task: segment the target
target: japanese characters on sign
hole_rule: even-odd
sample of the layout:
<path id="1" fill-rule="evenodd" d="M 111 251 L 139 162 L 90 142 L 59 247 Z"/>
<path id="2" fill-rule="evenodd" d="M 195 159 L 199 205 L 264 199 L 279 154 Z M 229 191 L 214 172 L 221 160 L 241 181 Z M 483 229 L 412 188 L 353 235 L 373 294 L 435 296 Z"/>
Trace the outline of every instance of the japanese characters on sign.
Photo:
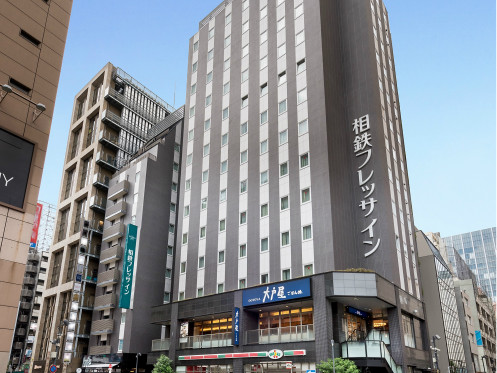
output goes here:
<path id="1" fill-rule="evenodd" d="M 119 307 L 129 309 L 130 305 L 132 288 L 134 264 L 136 252 L 137 226 L 132 224 L 128 224 L 125 245 L 125 251 L 124 255 L 122 276 L 121 283 L 121 287 L 119 303 Z"/>
<path id="2" fill-rule="evenodd" d="M 233 313 L 233 328 L 234 332 L 233 337 L 233 345 L 238 346 L 239 344 L 240 324 L 240 309 L 237 307 L 235 307 Z"/>
<path id="3" fill-rule="evenodd" d="M 369 163 L 373 152 L 372 139 L 370 131 L 369 115 L 365 115 L 357 119 L 352 123 L 352 129 L 355 135 L 353 145 L 355 155 L 360 161 L 357 172 L 359 186 L 362 192 L 362 199 L 358 205 L 365 219 L 364 228 L 360 232 L 363 240 L 362 242 L 366 247 L 365 258 L 376 252 L 379 247 L 381 242 L 381 238 L 375 238 L 375 234 L 374 227 L 379 219 L 374 217 L 379 215 L 375 213 L 375 206 L 378 202 L 375 197 L 374 169 Z"/>
<path id="4" fill-rule="evenodd" d="M 307 297 L 311 296 L 310 285 L 310 281 L 309 277 L 304 279 L 301 279 L 272 285 L 262 286 L 250 289 L 244 290 L 243 295 L 243 306 L 249 306 L 253 305 L 271 303 L 299 298 Z"/>

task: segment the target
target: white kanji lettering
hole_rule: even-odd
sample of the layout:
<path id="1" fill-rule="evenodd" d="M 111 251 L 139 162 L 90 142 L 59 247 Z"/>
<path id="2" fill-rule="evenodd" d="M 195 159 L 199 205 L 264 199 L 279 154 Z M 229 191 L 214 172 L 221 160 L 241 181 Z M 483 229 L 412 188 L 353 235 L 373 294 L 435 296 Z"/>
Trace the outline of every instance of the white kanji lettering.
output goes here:
<path id="1" fill-rule="evenodd" d="M 380 244 L 381 240 L 382 239 L 378 239 L 378 240 L 375 245 L 371 250 L 364 254 L 366 255 L 363 256 L 367 257 L 374 253 L 378 248 Z M 373 245 L 373 241 L 363 241 L 364 244 L 371 245 L 371 246 Z"/>
<path id="2" fill-rule="evenodd" d="M 363 177 L 362 170 L 359 170 L 357 171 L 359 180 L 359 184 L 361 187 L 365 184 L 370 180 L 374 173 L 374 170 L 372 170 L 368 177 L 365 179 L 363 179 Z"/>
<path id="3" fill-rule="evenodd" d="M 373 231 L 373 227 L 376 223 L 377 221 L 376 217 L 375 219 L 373 219 L 370 225 L 360 232 L 363 233 L 367 231 L 368 231 L 369 237 L 372 238 L 373 238 L 374 234 Z"/>
<path id="4" fill-rule="evenodd" d="M 366 159 L 359 167 L 359 169 L 361 169 L 368 163 L 369 163 L 371 157 L 372 151 L 372 149 L 368 148 L 370 149 L 367 149 L 362 152 L 356 153 L 356 157 L 362 156 L 362 155 L 366 154 Z"/>
<path id="5" fill-rule="evenodd" d="M 370 129 L 369 119 L 369 115 L 365 115 L 353 121 L 353 130 L 356 135 L 357 135 Z"/>
<path id="6" fill-rule="evenodd" d="M 371 185 L 371 189 L 370 187 L 366 185 L 361 187 L 362 191 L 365 192 L 370 191 L 363 197 L 366 198 L 367 198 L 371 196 L 375 189 L 375 183 L 372 183 Z"/>
<path id="7" fill-rule="evenodd" d="M 267 287 L 265 291 L 262 293 L 264 293 L 263 302 L 264 303 L 267 297 L 269 300 L 269 287 Z"/>
<path id="8" fill-rule="evenodd" d="M 360 135 L 356 136 L 353 143 L 354 145 L 354 152 L 356 153 L 366 148 L 366 146 L 372 147 L 371 142 L 371 133 L 367 132 Z"/>
<path id="9" fill-rule="evenodd" d="M 286 297 L 284 293 L 284 286 L 279 286 L 278 289 L 277 297 L 280 298 L 286 298 Z"/>
<path id="10" fill-rule="evenodd" d="M 369 210 L 365 217 L 369 216 L 373 211 L 374 209 L 374 204 L 378 201 L 373 198 L 369 198 L 369 201 L 363 200 L 361 202 L 359 206 L 364 212 L 369 204 Z"/>

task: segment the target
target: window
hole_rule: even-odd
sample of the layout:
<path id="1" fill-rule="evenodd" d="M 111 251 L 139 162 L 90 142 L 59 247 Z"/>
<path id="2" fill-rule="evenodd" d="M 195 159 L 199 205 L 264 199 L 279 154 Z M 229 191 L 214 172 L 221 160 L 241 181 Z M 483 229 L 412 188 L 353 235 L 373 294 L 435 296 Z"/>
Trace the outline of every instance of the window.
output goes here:
<path id="1" fill-rule="evenodd" d="M 213 59 L 214 55 L 214 50 L 212 49 L 208 51 L 207 59 L 208 61 Z"/>
<path id="2" fill-rule="evenodd" d="M 268 114 L 267 110 L 263 112 L 260 115 L 260 123 L 261 125 L 267 122 L 268 120 Z"/>
<path id="3" fill-rule="evenodd" d="M 298 129 L 299 135 L 303 134 L 308 132 L 308 123 L 307 119 L 304 120 L 298 123 Z"/>
<path id="4" fill-rule="evenodd" d="M 308 276 L 313 275 L 313 264 L 308 264 L 304 266 L 304 276 Z"/>
<path id="5" fill-rule="evenodd" d="M 228 166 L 228 161 L 226 160 L 224 161 L 222 161 L 221 164 L 220 169 L 220 173 L 224 173 L 227 172 Z"/>
<path id="6" fill-rule="evenodd" d="M 200 230 L 200 236 L 201 240 L 203 238 L 205 238 L 206 234 L 206 227 L 201 227 Z"/>
<path id="7" fill-rule="evenodd" d="M 300 155 L 300 167 L 303 168 L 308 166 L 309 164 L 309 157 L 308 153 L 307 153 Z"/>
<path id="8" fill-rule="evenodd" d="M 264 204 L 262 205 L 261 206 L 260 215 L 261 217 L 265 217 L 268 216 L 268 204 Z"/>
<path id="9" fill-rule="evenodd" d="M 246 22 L 242 24 L 242 34 L 249 30 L 249 21 L 246 21 Z"/>
<path id="10" fill-rule="evenodd" d="M 207 107 L 211 105 L 212 101 L 212 95 L 208 95 L 205 99 L 205 106 Z"/>
<path id="11" fill-rule="evenodd" d="M 170 207 L 170 211 L 174 213 L 176 212 L 176 204 L 171 202 Z"/>
<path id="12" fill-rule="evenodd" d="M 279 133 L 279 145 L 282 145 L 288 142 L 288 132 L 289 131 L 285 130 Z"/>
<path id="13" fill-rule="evenodd" d="M 413 319 L 409 316 L 402 314 L 402 323 L 404 336 L 404 340 L 405 346 L 413 348 L 416 348 L 415 340 L 414 331 Z"/>
<path id="14" fill-rule="evenodd" d="M 298 92 L 297 96 L 297 100 L 298 104 L 299 104 L 307 100 L 307 92 L 306 88 Z"/>
<path id="15" fill-rule="evenodd" d="M 285 26 L 285 17 L 280 18 L 277 22 L 277 31 L 278 31 L 282 30 Z"/>
<path id="16" fill-rule="evenodd" d="M 182 262 L 181 261 L 180 269 L 180 273 L 182 273 L 182 274 L 186 272 L 186 261 Z"/>
<path id="17" fill-rule="evenodd" d="M 287 101 L 286 99 L 279 102 L 278 110 L 279 114 L 281 114 L 287 111 Z"/>
<path id="18" fill-rule="evenodd" d="M 171 255 L 172 257 L 173 253 L 173 247 L 169 245 L 168 247 L 167 245 L 167 255 Z"/>
<path id="19" fill-rule="evenodd" d="M 231 35 L 228 35 L 224 40 L 224 47 L 228 47 L 231 43 Z"/>
<path id="20" fill-rule="evenodd" d="M 210 118 L 204 121 L 204 131 L 205 131 L 209 130 L 211 126 L 211 122 Z"/>
<path id="21" fill-rule="evenodd" d="M 280 210 L 285 210 L 289 208 L 289 197 L 287 196 L 285 196 L 280 199 Z"/>
<path id="22" fill-rule="evenodd" d="M 302 236 L 303 240 L 307 240 L 312 239 L 312 229 L 311 225 L 307 225 L 302 228 Z"/>
<path id="23" fill-rule="evenodd" d="M 199 257 L 198 262 L 198 268 L 204 268 L 205 266 L 205 258 L 206 257 L 203 256 Z"/>
<path id="24" fill-rule="evenodd" d="M 208 155 L 209 155 L 210 149 L 210 144 L 206 144 L 205 146 L 204 144 L 203 151 L 203 155 L 204 157 Z"/>
<path id="25" fill-rule="evenodd" d="M 240 153 L 240 163 L 242 164 L 247 162 L 248 157 L 247 150 L 245 150 Z"/>
<path id="26" fill-rule="evenodd" d="M 284 56 L 286 53 L 286 45 L 287 44 L 283 43 L 279 46 L 278 45 L 277 54 L 278 58 Z"/>
<path id="27" fill-rule="evenodd" d="M 310 188 L 306 188 L 301 191 L 301 195 L 302 203 L 309 202 L 311 198 L 310 192 Z"/>
<path id="28" fill-rule="evenodd" d="M 239 279 L 239 289 L 243 289 L 246 288 L 246 279 Z"/>
<path id="29" fill-rule="evenodd" d="M 260 184 L 263 185 L 267 183 L 268 183 L 268 172 L 267 170 L 260 173 Z"/>
<path id="30" fill-rule="evenodd" d="M 288 164 L 289 163 L 285 162 L 281 164 L 280 165 L 280 176 L 284 176 L 288 174 Z"/>
<path id="31" fill-rule="evenodd" d="M 286 246 L 290 244 L 290 237 L 289 232 L 285 232 L 281 233 L 281 244 L 282 246 Z"/>
<path id="32" fill-rule="evenodd" d="M 225 251 L 223 250 L 218 252 L 218 263 L 224 263 L 225 261 Z"/>
<path id="33" fill-rule="evenodd" d="M 122 351 L 123 347 L 123 339 L 119 339 L 118 342 L 118 351 Z"/>
<path id="34" fill-rule="evenodd" d="M 168 268 L 166 268 L 165 273 L 165 278 L 170 279 L 172 274 L 172 270 Z"/>
<path id="35" fill-rule="evenodd" d="M 268 278 L 268 274 L 262 274 L 261 277 L 261 284 L 264 284 L 269 282 Z"/>
<path id="36" fill-rule="evenodd" d="M 286 82 L 287 78 L 286 80 L 286 71 L 283 72 L 278 75 L 278 84 L 282 84 Z"/>
<path id="37" fill-rule="evenodd" d="M 187 244 L 188 240 L 188 233 L 183 233 L 182 238 L 182 244 Z"/>
<path id="38" fill-rule="evenodd" d="M 205 210 L 207 208 L 207 204 L 208 200 L 207 197 L 205 197 L 201 199 L 201 210 Z"/>
<path id="39" fill-rule="evenodd" d="M 189 215 L 190 209 L 189 205 L 185 205 L 187 206 L 184 206 L 184 217 L 190 216 Z"/>
<path id="40" fill-rule="evenodd" d="M 188 191 L 191 189 L 191 179 L 187 179 L 186 181 L 185 179 L 185 190 Z"/>
<path id="41" fill-rule="evenodd" d="M 246 56 L 247 54 L 248 56 L 249 50 L 249 44 L 248 44 L 242 47 L 242 58 Z"/>
<path id="42" fill-rule="evenodd" d="M 241 99 L 241 108 L 244 108 L 248 106 L 248 96 L 249 95 L 245 96 Z"/>
<path id="43" fill-rule="evenodd" d="M 207 74 L 206 79 L 206 83 L 210 83 L 212 80 L 213 76 L 213 72 L 211 71 Z"/>
<path id="44" fill-rule="evenodd" d="M 295 8 L 295 18 L 299 18 L 298 17 L 303 14 L 303 3 L 299 5 Z"/>
<path id="45" fill-rule="evenodd" d="M 206 170 L 202 172 L 202 182 L 206 182 L 208 181 L 209 171 L 210 170 Z"/>
<path id="46" fill-rule="evenodd" d="M 224 84 L 223 87 L 223 95 L 227 94 L 228 92 L 229 94 L 230 88 L 230 82 L 228 82 Z"/>
<path id="47" fill-rule="evenodd" d="M 208 39 L 212 38 L 214 35 L 214 28 L 210 28 L 212 29 L 209 29 L 208 34 Z"/>
<path id="48" fill-rule="evenodd" d="M 267 31 L 265 31 L 260 34 L 260 44 L 262 44 L 267 41 L 268 35 Z"/>
<path id="49" fill-rule="evenodd" d="M 240 193 L 245 193 L 247 190 L 247 180 L 244 180 L 240 182 Z"/>
<path id="50" fill-rule="evenodd" d="M 222 119 L 224 120 L 229 118 L 229 107 L 227 107 L 223 109 L 222 115 Z"/>
<path id="51" fill-rule="evenodd" d="M 285 269 L 283 270 L 282 271 L 282 280 L 290 280 L 290 269 Z"/>
<path id="52" fill-rule="evenodd" d="M 194 64 L 193 62 L 192 68 L 192 72 L 196 72 L 197 70 L 198 63 L 196 61 Z"/>
<path id="53" fill-rule="evenodd" d="M 260 68 L 261 70 L 265 68 L 266 66 L 267 68 L 268 63 L 268 59 L 267 55 L 265 56 L 260 59 Z"/>
<path id="54" fill-rule="evenodd" d="M 260 11 L 260 19 L 261 19 L 267 16 L 267 6 L 263 7 Z"/>
<path id="55" fill-rule="evenodd" d="M 221 146 L 223 146 L 227 144 L 228 142 L 228 133 L 226 133 L 222 135 L 221 142 Z"/>
<path id="56" fill-rule="evenodd" d="M 269 141 L 265 140 L 260 143 L 260 154 L 263 154 L 267 152 L 268 150 L 268 142 Z"/>
<path id="57" fill-rule="evenodd" d="M 164 292 L 163 304 L 164 303 L 169 303 L 170 301 L 170 292 Z"/>
<path id="58" fill-rule="evenodd" d="M 260 90 L 260 95 L 261 97 L 267 94 L 268 92 L 268 85 L 267 83 L 263 83 L 265 84 L 261 85 Z"/>
<path id="59" fill-rule="evenodd" d="M 175 142 L 174 147 L 175 152 L 178 152 L 179 153 L 181 149 L 181 148 L 180 144 L 176 143 Z"/>
<path id="60" fill-rule="evenodd" d="M 297 74 L 298 74 L 306 70 L 306 61 L 307 60 L 303 59 L 298 62 L 297 63 Z"/>
<path id="61" fill-rule="evenodd" d="M 188 133 L 188 141 L 190 141 L 194 139 L 194 130 L 192 129 L 193 130 L 189 130 Z"/>
<path id="62" fill-rule="evenodd" d="M 191 93 L 192 95 L 196 93 L 196 83 L 194 83 L 191 87 Z"/>
<path id="63" fill-rule="evenodd" d="M 247 69 L 242 72 L 241 81 L 242 83 L 248 80 L 249 74 L 249 70 Z"/>
<path id="64" fill-rule="evenodd" d="M 239 247 L 239 257 L 241 258 L 246 257 L 247 253 L 247 251 L 246 244 L 241 244 Z"/>
<path id="65" fill-rule="evenodd" d="M 187 155 L 186 164 L 187 166 L 192 164 L 192 160 L 193 154 L 191 153 Z"/>
<path id="66" fill-rule="evenodd" d="M 298 45 L 305 41 L 304 32 L 305 31 L 302 31 L 297 34 L 296 35 L 295 40 L 295 44 Z"/>
<path id="67" fill-rule="evenodd" d="M 226 15 L 225 18 L 225 23 L 226 25 L 230 23 L 231 23 L 231 13 L 230 13 Z"/>
<path id="68" fill-rule="evenodd" d="M 243 135 L 247 133 L 248 131 L 248 122 L 245 122 L 241 124 L 240 129 L 240 134 Z"/>
<path id="69" fill-rule="evenodd" d="M 197 297 L 202 297 L 204 294 L 203 288 L 198 288 L 197 291 Z"/>
<path id="70" fill-rule="evenodd" d="M 175 192 L 177 191 L 178 184 L 174 182 L 172 182 L 172 188 L 171 186 L 172 191 L 176 191 Z"/>
<path id="71" fill-rule="evenodd" d="M 226 201 L 227 191 L 228 190 L 224 189 L 220 191 L 220 202 L 222 202 Z"/>
<path id="72" fill-rule="evenodd" d="M 21 36 L 36 46 L 39 46 L 41 43 L 41 41 L 40 41 L 30 34 L 24 30 L 21 29 L 20 32 L 20 36 Z"/>
<path id="73" fill-rule="evenodd" d="M 195 114 L 195 106 L 191 106 L 193 107 L 190 107 L 189 114 L 190 117 L 193 117 Z"/>
<path id="74" fill-rule="evenodd" d="M 260 250 L 261 252 L 265 252 L 269 250 L 269 244 L 267 236 L 266 238 L 261 238 Z"/>
<path id="75" fill-rule="evenodd" d="M 175 229 L 175 225 L 173 224 L 169 224 L 169 233 L 175 234 L 174 233 Z"/>
<path id="76" fill-rule="evenodd" d="M 246 211 L 244 211 L 240 213 L 240 224 L 245 224 L 246 222 L 247 217 L 246 216 Z"/>
<path id="77" fill-rule="evenodd" d="M 220 284 L 218 284 L 217 289 L 217 293 L 223 293 L 224 291 L 224 284 L 222 283 Z"/>
<path id="78" fill-rule="evenodd" d="M 193 46 L 193 50 L 194 52 L 198 50 L 198 44 L 199 46 L 198 42 L 198 41 L 194 43 Z"/>
<path id="79" fill-rule="evenodd" d="M 244 0 L 242 3 L 242 10 L 246 10 L 249 6 L 249 0 Z"/>
<path id="80" fill-rule="evenodd" d="M 226 69 L 230 68 L 230 58 L 227 58 L 224 62 L 224 70 L 228 70 Z"/>
<path id="81" fill-rule="evenodd" d="M 185 299 L 185 294 L 183 291 L 179 293 L 179 299 L 180 301 Z"/>

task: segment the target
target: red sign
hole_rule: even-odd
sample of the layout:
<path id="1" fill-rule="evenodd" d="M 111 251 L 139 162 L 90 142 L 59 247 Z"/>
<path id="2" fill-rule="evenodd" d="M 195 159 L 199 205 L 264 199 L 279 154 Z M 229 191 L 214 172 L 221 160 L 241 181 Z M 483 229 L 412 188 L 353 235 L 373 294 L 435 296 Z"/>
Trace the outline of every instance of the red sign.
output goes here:
<path id="1" fill-rule="evenodd" d="M 33 226 L 30 243 L 36 245 L 38 236 L 38 233 L 43 205 L 38 203 L 37 204 Z"/>

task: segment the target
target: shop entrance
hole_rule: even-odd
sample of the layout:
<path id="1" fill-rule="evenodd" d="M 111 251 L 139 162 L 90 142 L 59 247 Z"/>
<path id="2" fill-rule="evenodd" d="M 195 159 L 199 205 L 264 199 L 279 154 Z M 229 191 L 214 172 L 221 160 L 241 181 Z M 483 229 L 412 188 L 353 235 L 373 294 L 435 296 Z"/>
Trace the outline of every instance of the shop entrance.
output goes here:
<path id="1" fill-rule="evenodd" d="M 305 373 L 309 370 L 315 370 L 315 363 L 297 363 L 289 361 L 279 361 L 277 362 L 262 362 L 254 364 L 248 364 L 244 366 L 244 373 Z"/>
<path id="2" fill-rule="evenodd" d="M 388 319 L 386 313 L 382 310 L 374 310 L 373 312 L 367 315 L 367 317 L 363 317 L 350 313 L 345 313 L 343 321 L 343 327 L 346 333 L 347 341 L 379 340 L 384 341 L 387 345 L 390 344 L 389 335 Z"/>

